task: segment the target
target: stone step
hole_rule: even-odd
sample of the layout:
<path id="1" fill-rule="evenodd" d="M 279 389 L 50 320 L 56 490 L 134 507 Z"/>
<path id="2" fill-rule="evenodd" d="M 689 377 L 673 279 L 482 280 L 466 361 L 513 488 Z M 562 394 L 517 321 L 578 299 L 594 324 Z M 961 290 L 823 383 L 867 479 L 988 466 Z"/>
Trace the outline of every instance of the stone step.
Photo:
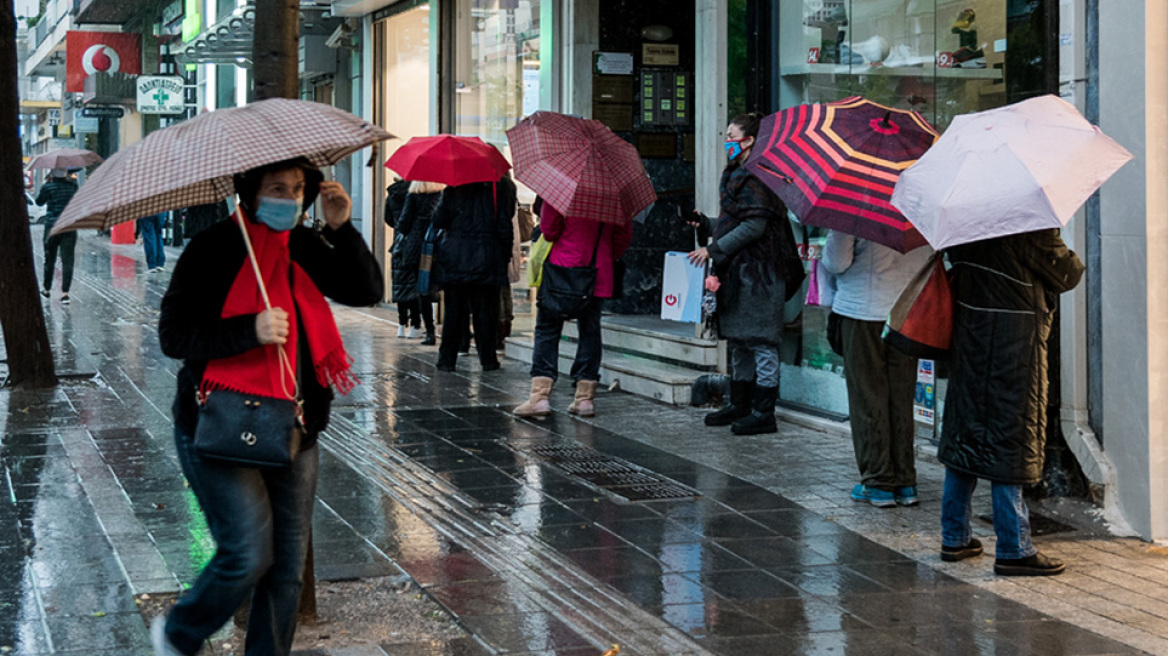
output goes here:
<path id="1" fill-rule="evenodd" d="M 693 333 L 694 325 L 660 320 L 654 317 L 632 316 L 607 316 L 602 319 L 602 342 L 607 353 L 608 350 L 690 368 L 699 372 L 709 372 L 717 369 L 719 362 L 719 352 L 716 340 L 698 338 Z M 578 327 L 576 322 L 565 322 L 563 335 L 574 341 L 578 339 Z"/>
<path id="2" fill-rule="evenodd" d="M 674 405 L 688 405 L 690 398 L 690 388 L 693 380 L 705 372 L 689 367 L 684 367 L 612 350 L 606 345 L 603 352 L 600 371 L 601 385 L 611 386 L 615 383 L 619 389 Z M 530 336 L 517 336 L 506 339 L 506 357 L 526 363 L 531 363 L 534 349 Z M 561 341 L 558 367 L 560 374 L 566 376 L 570 371 L 575 353 L 575 342 Z"/>

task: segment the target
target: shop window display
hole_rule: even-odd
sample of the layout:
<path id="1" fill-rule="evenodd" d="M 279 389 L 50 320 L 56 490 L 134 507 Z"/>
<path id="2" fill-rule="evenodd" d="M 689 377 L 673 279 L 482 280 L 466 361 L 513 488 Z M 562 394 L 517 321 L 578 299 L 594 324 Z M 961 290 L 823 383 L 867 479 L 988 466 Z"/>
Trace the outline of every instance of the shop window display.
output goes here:
<path id="1" fill-rule="evenodd" d="M 779 0 L 777 22 L 778 27 L 776 110 L 804 103 L 836 101 L 855 94 L 892 107 L 915 110 L 942 132 L 957 115 L 990 109 L 1042 92 L 1044 37 L 1039 26 L 1045 2 L 1011 0 Z M 788 309 L 788 339 L 785 346 L 780 399 L 786 402 L 846 416 L 847 398 L 842 359 L 831 351 L 826 339 L 827 308 L 803 305 L 803 297 L 797 297 Z M 827 232 L 811 227 L 806 233 L 807 259 L 817 259 Z M 802 240 L 802 227 L 795 221 L 796 238 Z"/>

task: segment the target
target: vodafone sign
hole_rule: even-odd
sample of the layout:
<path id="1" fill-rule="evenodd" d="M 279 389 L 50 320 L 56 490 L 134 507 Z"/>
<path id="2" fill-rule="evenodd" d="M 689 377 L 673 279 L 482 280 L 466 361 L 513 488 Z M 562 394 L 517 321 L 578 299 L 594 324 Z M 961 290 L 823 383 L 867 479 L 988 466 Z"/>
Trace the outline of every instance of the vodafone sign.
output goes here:
<path id="1" fill-rule="evenodd" d="M 121 33 L 68 31 L 66 43 L 67 54 L 66 61 L 66 91 L 71 92 L 84 92 L 84 80 L 90 75 L 97 73 L 118 73 L 141 74 L 140 35 L 135 33 Z"/>

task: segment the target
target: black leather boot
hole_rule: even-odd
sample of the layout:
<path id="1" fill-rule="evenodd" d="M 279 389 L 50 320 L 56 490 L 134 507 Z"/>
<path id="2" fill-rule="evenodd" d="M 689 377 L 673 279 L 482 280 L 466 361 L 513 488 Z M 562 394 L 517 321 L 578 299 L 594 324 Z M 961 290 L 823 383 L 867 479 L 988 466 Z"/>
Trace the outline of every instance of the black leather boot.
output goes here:
<path id="1" fill-rule="evenodd" d="M 719 410 L 706 415 L 704 421 L 706 426 L 726 426 L 750 414 L 750 401 L 752 392 L 754 388 L 754 383 L 750 381 L 730 381 L 730 396 L 729 403 Z"/>
<path id="2" fill-rule="evenodd" d="M 777 433 L 777 427 L 774 410 L 778 392 L 778 387 L 759 387 L 754 388 L 750 414 L 732 423 L 731 432 L 736 435 L 751 435 Z"/>

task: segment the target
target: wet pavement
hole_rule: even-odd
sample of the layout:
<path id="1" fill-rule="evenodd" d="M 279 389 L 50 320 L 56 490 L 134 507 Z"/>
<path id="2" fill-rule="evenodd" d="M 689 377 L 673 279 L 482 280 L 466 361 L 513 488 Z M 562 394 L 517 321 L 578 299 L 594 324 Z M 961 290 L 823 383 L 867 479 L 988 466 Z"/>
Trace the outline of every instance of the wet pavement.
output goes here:
<path id="1" fill-rule="evenodd" d="M 523 654 L 594 655 L 619 642 L 623 654 L 1168 654 L 1168 558 L 1138 541 L 1070 535 L 1042 538 L 1039 546 L 1070 561 L 1072 572 L 1053 580 L 1007 580 L 991 575 L 992 555 L 952 565 L 936 557 L 941 469 L 925 457 L 920 464 L 922 507 L 879 510 L 847 501 L 854 468 L 849 439 L 837 432 L 784 423 L 780 435 L 739 438 L 701 426 L 701 410 L 674 408 L 618 392 L 600 394 L 597 419 L 582 422 L 565 414 L 570 392 L 562 383 L 552 398 L 558 412 L 547 420 L 520 421 L 505 411 L 524 398 L 529 381 L 522 365 L 506 360 L 501 371 L 485 373 L 463 357 L 455 374 L 435 371 L 436 351 L 394 336 L 390 309 L 343 310 L 336 315 L 362 385 L 337 401 L 323 449 L 315 535 L 317 578 L 330 580 L 407 574 L 463 626 L 471 637 L 439 644 L 371 645 L 366 649 L 302 652 L 338 656 L 412 654 Z M 0 654 L 151 654 L 133 594 L 175 592 L 191 582 L 214 548 L 174 457 L 169 416 L 177 364 L 161 355 L 156 339 L 157 307 L 170 274 L 146 274 L 140 246 L 110 246 L 86 232 L 80 240 L 72 306 L 46 301 L 51 340 L 66 378 L 56 390 L 0 394 Z M 987 523 L 976 529 L 992 554 L 992 530 Z"/>

